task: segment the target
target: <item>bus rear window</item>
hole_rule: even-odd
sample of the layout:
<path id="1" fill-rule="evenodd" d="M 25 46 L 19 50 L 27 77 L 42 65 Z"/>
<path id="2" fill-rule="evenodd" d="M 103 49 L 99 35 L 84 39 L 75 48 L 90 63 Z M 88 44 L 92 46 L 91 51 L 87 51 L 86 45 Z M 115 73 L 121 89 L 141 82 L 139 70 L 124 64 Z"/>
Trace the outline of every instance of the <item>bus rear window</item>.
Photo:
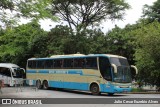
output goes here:
<path id="1" fill-rule="evenodd" d="M 30 68 L 35 69 L 36 67 L 36 61 L 32 60 L 33 61 L 28 61 L 28 68 Z"/>

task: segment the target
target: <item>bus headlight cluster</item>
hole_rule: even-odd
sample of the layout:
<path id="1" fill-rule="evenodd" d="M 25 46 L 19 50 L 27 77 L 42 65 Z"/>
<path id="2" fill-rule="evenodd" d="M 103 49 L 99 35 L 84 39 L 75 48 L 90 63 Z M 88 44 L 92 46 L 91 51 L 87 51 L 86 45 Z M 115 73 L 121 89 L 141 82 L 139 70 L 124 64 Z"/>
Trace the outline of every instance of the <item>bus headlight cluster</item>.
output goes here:
<path id="1" fill-rule="evenodd" d="M 115 86 L 115 88 L 121 88 L 119 86 Z"/>

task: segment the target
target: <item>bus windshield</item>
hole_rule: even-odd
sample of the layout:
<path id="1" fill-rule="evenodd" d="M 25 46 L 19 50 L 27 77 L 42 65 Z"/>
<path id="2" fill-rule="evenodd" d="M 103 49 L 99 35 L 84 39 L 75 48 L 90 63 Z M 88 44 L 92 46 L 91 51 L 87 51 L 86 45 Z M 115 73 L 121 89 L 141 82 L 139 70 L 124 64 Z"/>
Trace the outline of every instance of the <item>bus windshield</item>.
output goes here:
<path id="1" fill-rule="evenodd" d="M 113 73 L 113 80 L 114 82 L 123 83 L 130 83 L 131 81 L 131 74 L 130 67 L 128 63 L 127 59 L 123 58 L 117 58 L 114 57 L 110 58 L 111 63 L 115 64 L 117 67 L 117 73 Z"/>
<path id="2" fill-rule="evenodd" d="M 111 63 L 112 63 L 118 66 L 129 66 L 127 59 L 123 58 L 121 58 L 111 57 L 110 59 Z"/>

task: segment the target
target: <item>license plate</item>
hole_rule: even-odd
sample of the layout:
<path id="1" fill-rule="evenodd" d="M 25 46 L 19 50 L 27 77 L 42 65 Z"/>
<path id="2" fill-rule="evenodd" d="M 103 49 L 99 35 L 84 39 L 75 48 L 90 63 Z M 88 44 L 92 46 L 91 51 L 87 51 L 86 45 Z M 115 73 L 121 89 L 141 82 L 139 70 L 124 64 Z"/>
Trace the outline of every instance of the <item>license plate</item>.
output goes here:
<path id="1" fill-rule="evenodd" d="M 123 90 L 123 92 L 128 92 L 128 90 Z"/>

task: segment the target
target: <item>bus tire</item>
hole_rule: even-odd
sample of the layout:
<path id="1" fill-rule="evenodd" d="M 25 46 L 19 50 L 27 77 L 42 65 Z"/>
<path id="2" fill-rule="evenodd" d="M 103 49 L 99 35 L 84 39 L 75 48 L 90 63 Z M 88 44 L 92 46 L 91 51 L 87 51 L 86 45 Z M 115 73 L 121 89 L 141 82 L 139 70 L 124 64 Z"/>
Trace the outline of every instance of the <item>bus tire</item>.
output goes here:
<path id="1" fill-rule="evenodd" d="M 40 79 L 39 81 L 38 79 L 36 82 L 36 86 L 39 90 L 40 89 L 42 88 L 41 83 Z"/>
<path id="2" fill-rule="evenodd" d="M 48 83 L 48 81 L 44 80 L 43 83 L 43 89 L 47 90 L 49 86 Z"/>
<path id="3" fill-rule="evenodd" d="M 99 95 L 100 94 L 100 90 L 98 84 L 94 83 L 92 85 L 91 83 L 90 90 L 93 95 Z"/>

